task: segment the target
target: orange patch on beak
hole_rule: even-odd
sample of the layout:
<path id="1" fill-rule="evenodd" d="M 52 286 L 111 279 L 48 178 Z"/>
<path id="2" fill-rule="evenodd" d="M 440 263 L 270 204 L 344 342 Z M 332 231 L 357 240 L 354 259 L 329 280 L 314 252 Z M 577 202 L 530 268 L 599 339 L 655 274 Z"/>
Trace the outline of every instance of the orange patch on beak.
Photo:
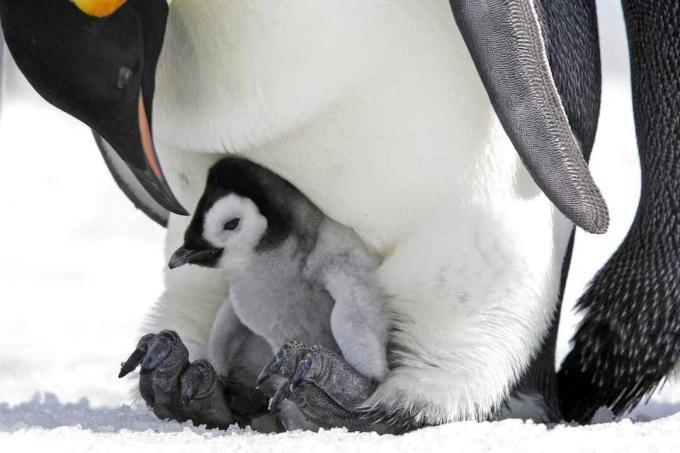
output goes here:
<path id="1" fill-rule="evenodd" d="M 138 106 L 138 119 L 143 149 L 146 160 L 152 171 L 159 181 L 164 181 L 164 177 L 161 170 L 155 151 L 152 138 L 150 126 L 144 105 L 142 92 L 140 91 Z"/>
<path id="2" fill-rule="evenodd" d="M 109 16 L 119 9 L 127 0 L 71 0 L 81 11 L 88 15 L 96 17 L 105 17 Z"/>

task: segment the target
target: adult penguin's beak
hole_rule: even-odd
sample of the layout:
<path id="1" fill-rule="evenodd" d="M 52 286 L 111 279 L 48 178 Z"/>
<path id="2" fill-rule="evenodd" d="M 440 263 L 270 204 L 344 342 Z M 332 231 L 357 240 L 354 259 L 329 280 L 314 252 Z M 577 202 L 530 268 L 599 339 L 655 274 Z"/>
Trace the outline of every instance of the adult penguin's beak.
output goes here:
<path id="1" fill-rule="evenodd" d="M 0 14 L 7 44 L 19 67 L 32 85 L 46 100 L 85 123 L 106 141 L 127 165 L 142 185 L 157 202 L 172 212 L 187 215 L 186 211 L 177 200 L 169 187 L 155 150 L 152 129 L 152 112 L 156 68 L 164 39 L 168 13 L 168 0 L 38 0 L 4 1 L 0 2 Z"/>

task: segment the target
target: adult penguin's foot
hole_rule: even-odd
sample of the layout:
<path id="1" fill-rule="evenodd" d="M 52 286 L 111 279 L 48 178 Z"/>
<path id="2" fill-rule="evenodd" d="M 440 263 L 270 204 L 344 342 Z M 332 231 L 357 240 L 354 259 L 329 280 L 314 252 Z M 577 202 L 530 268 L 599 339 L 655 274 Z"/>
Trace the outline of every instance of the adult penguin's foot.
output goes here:
<path id="1" fill-rule="evenodd" d="M 271 396 L 269 405 L 270 413 L 281 416 L 280 409 L 285 400 L 293 402 L 304 416 L 315 425 L 326 429 L 344 427 L 352 431 L 358 431 L 386 433 L 396 433 L 402 431 L 383 420 L 383 414 L 375 413 L 361 405 L 374 393 L 377 386 L 376 382 L 360 374 L 345 361 L 340 355 L 319 347 L 310 347 L 298 342 L 292 342 L 283 346 L 273 359 L 262 371 L 257 381 L 258 388 L 271 380 L 283 379 L 283 383 Z M 285 420 L 280 421 L 285 426 Z"/>
<path id="2" fill-rule="evenodd" d="M 226 402 L 222 384 L 211 364 L 203 360 L 190 363 L 187 349 L 177 333 L 172 331 L 163 331 L 158 334 L 149 334 L 142 337 L 133 353 L 122 365 L 119 377 L 124 377 L 140 365 L 139 386 L 141 395 L 147 404 L 160 419 L 176 420 L 182 422 L 190 420 L 196 425 L 205 425 L 210 428 L 218 428 L 225 429 L 234 423 L 234 418 Z"/>

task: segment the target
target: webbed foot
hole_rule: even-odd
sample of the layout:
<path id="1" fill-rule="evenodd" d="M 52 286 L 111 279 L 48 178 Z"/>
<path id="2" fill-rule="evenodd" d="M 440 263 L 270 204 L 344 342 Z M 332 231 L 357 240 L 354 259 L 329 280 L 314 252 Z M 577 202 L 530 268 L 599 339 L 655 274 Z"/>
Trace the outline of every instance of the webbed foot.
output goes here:
<path id="1" fill-rule="evenodd" d="M 148 334 L 141 338 L 135 350 L 121 367 L 120 378 L 124 377 L 140 365 L 139 388 L 142 397 L 158 418 L 182 421 L 190 420 L 196 425 L 205 425 L 211 428 L 227 429 L 235 421 L 226 403 L 222 384 L 211 364 L 203 359 L 190 363 L 188 351 L 177 333 L 172 331 L 163 331 L 158 334 Z"/>
<path id="2" fill-rule="evenodd" d="M 381 421 L 379 416 L 361 406 L 373 393 L 378 383 L 355 371 L 340 355 L 320 347 L 310 347 L 298 342 L 290 342 L 283 346 L 273 359 L 262 371 L 257 381 L 258 387 L 273 379 L 281 379 L 283 382 L 271 396 L 269 407 L 272 414 L 277 414 L 283 402 L 291 400 L 309 421 L 322 428 L 344 427 L 354 431 L 367 431 L 390 432 L 389 427 Z"/>

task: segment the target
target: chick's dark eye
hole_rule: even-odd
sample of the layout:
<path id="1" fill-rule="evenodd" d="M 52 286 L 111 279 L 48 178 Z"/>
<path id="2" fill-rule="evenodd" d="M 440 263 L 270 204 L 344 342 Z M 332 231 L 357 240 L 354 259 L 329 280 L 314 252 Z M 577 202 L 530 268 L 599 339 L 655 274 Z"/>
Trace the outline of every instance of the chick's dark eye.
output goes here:
<path id="1" fill-rule="evenodd" d="M 224 228 L 224 230 L 234 230 L 238 227 L 240 223 L 240 219 L 239 218 L 235 218 L 225 223 Z"/>

